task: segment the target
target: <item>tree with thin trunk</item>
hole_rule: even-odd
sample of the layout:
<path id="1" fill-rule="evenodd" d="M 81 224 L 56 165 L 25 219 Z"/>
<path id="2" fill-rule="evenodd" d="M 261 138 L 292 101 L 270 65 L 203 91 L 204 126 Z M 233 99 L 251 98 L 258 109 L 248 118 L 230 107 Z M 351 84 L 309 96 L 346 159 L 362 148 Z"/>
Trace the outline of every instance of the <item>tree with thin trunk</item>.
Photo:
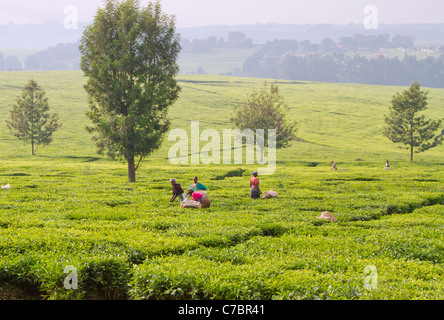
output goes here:
<path id="1" fill-rule="evenodd" d="M 392 99 L 392 104 L 389 108 L 390 114 L 385 116 L 385 120 L 384 135 L 393 142 L 402 144 L 401 148 L 410 149 L 410 161 L 413 161 L 413 154 L 426 151 L 441 144 L 444 139 L 443 135 L 438 135 L 437 130 L 440 128 L 442 120 L 426 120 L 425 116 L 418 113 L 426 110 L 428 102 L 427 101 L 428 91 L 422 91 L 418 82 L 415 82 L 406 90 L 401 93 L 396 93 Z"/>
<path id="2" fill-rule="evenodd" d="M 268 129 L 276 129 L 276 148 L 286 148 L 294 138 L 297 130 L 297 122 L 289 120 L 287 116 L 288 108 L 282 95 L 280 95 L 279 88 L 275 83 L 269 86 L 266 81 L 260 91 L 254 90 L 248 94 L 244 102 L 234 106 L 234 115 L 230 120 L 236 129 L 242 130 L 250 129 L 255 133 L 259 130 L 264 130 L 264 135 L 263 139 L 256 134 L 256 139 L 260 138 L 260 141 L 256 141 L 261 151 L 260 158 L 262 163 L 264 148 L 268 146 Z"/>
<path id="3" fill-rule="evenodd" d="M 52 135 L 61 125 L 59 121 L 57 113 L 49 115 L 49 106 L 45 91 L 33 80 L 29 80 L 23 90 L 21 95 L 17 97 L 17 101 L 10 112 L 10 120 L 6 121 L 10 133 L 26 144 L 31 144 L 32 155 L 35 155 L 39 145 L 49 145 L 53 140 Z"/>
<path id="4" fill-rule="evenodd" d="M 128 165 L 128 177 L 131 182 L 136 182 L 136 172 L 142 159 L 150 154 L 161 146 L 165 134 L 169 129 L 170 123 L 167 118 L 168 107 L 174 103 L 179 95 L 180 89 L 175 79 L 179 69 L 177 59 L 180 51 L 179 36 L 175 31 L 175 18 L 163 13 L 159 1 L 148 3 L 146 7 L 141 7 L 138 0 L 117 1 L 107 0 L 103 8 L 99 8 L 92 24 L 86 27 L 81 40 L 80 51 L 82 55 L 81 68 L 88 79 L 85 88 L 89 98 L 90 109 L 86 114 L 93 123 L 86 128 L 92 135 L 100 155 L 106 152 L 109 156 L 124 159 Z M 135 158 L 139 158 L 136 166 Z"/>

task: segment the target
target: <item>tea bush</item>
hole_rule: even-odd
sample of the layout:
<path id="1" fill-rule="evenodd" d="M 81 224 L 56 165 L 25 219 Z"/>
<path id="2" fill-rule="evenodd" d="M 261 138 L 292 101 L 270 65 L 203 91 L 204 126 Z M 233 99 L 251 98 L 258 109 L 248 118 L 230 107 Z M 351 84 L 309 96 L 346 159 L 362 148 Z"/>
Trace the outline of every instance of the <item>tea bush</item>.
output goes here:
<path id="1" fill-rule="evenodd" d="M 249 196 L 249 177 L 256 165 L 170 164 L 167 155 L 172 143 L 166 141 L 160 150 L 141 163 L 135 183 L 127 183 L 125 165 L 121 162 L 97 156 L 89 135 L 85 132 L 87 99 L 82 88 L 84 78 L 77 72 L 32 73 L 0 73 L 0 80 L 11 85 L 0 85 L 0 124 L 6 119 L 9 105 L 17 95 L 24 80 L 32 75 L 44 86 L 64 125 L 57 133 L 52 144 L 33 157 L 27 155 L 27 147 L 16 143 L 4 128 L 0 126 L 0 185 L 11 184 L 11 189 L 0 189 L 0 298 L 15 299 L 10 288 L 17 288 L 24 296 L 39 299 L 409 299 L 443 299 L 444 219 L 444 177 L 441 146 L 419 155 L 415 163 L 404 162 L 405 154 L 380 137 L 384 111 L 396 88 L 390 87 L 280 82 L 281 90 L 290 106 L 289 115 L 300 122 L 299 134 L 302 142 L 294 142 L 290 148 L 278 151 L 275 174 L 259 177 L 262 191 L 276 190 L 280 198 L 252 200 Z M 173 127 L 189 131 L 189 119 L 200 120 L 201 129 L 212 128 L 219 130 L 231 127 L 226 111 L 247 91 L 262 84 L 260 79 L 183 75 L 184 87 L 180 98 L 169 114 Z M 178 202 L 169 203 L 172 193 L 169 179 L 174 177 L 186 189 L 195 175 L 209 188 L 210 208 L 202 209 L 181 209 Z M 430 91 L 430 116 L 442 117 L 443 91 L 435 89 Z M 78 289 L 65 287 L 67 267 L 75 267 Z M 369 266 L 375 266 L 374 288 L 366 286 Z M 317 219 L 323 211 L 330 211 L 339 222 Z M 331 117 L 331 109 L 341 108 L 349 116 Z M 393 170 L 383 170 L 386 158 L 390 159 Z M 339 171 L 331 171 L 331 159 L 336 159 Z M 203 84 L 208 90 L 199 90 Z"/>

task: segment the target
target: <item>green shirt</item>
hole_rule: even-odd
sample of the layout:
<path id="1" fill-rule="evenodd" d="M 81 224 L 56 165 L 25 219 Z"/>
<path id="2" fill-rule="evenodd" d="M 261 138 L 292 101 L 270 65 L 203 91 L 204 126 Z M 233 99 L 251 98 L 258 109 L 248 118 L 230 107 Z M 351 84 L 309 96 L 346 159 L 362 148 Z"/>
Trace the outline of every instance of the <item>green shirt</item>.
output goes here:
<path id="1" fill-rule="evenodd" d="M 194 191 L 203 190 L 207 190 L 207 187 L 202 184 L 203 183 L 198 182 L 196 185 L 192 184 L 191 184 L 190 188 L 194 190 Z"/>

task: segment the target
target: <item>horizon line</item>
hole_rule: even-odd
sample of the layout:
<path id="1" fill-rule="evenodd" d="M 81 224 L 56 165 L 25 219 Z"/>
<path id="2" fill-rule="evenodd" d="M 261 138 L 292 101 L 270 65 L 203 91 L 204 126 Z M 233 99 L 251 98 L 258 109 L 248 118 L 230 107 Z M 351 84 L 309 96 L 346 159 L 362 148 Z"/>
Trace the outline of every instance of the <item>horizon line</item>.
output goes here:
<path id="1" fill-rule="evenodd" d="M 347 23 L 307 23 L 303 24 L 293 23 L 282 23 L 272 22 L 262 23 L 256 22 L 258 23 L 242 24 L 221 24 L 207 25 L 185 26 L 176 26 L 176 28 L 196 28 L 219 27 L 227 27 L 250 26 L 272 25 L 293 26 L 347 26 L 362 25 L 362 23 L 357 23 L 353 22 Z M 63 21 L 43 22 L 38 23 L 34 22 L 24 23 L 16 23 L 12 20 L 7 23 L 0 23 L 0 27 L 7 26 L 39 26 L 48 25 L 63 24 Z M 419 23 L 415 22 L 409 23 L 384 23 L 380 22 L 378 25 L 417 25 L 444 25 L 444 22 L 425 22 Z M 85 22 L 78 22 L 79 25 L 85 25 L 93 23 L 93 20 Z"/>

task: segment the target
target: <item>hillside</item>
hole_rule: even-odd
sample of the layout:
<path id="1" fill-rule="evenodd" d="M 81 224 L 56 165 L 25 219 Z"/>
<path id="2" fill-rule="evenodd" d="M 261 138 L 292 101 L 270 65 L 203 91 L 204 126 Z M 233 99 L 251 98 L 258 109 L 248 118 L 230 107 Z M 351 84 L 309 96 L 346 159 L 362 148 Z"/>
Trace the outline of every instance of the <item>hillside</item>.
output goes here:
<path id="1" fill-rule="evenodd" d="M 368 161 L 384 162 L 386 158 L 402 161 L 408 159 L 408 154 L 398 148 L 382 135 L 383 120 L 393 95 L 406 88 L 399 87 L 290 81 L 280 82 L 281 91 L 290 109 L 290 116 L 299 122 L 298 138 L 305 142 L 294 142 L 290 148 L 278 152 L 278 160 L 295 161 L 327 160 L 331 158 L 346 160 L 364 159 Z M 0 123 L 4 123 L 10 109 L 26 80 L 33 77 L 47 92 L 52 109 L 59 113 L 64 126 L 56 135 L 54 143 L 40 152 L 57 156 L 95 156 L 95 151 L 89 136 L 84 129 L 87 122 L 85 114 L 87 107 L 86 95 L 82 87 L 84 80 L 81 71 L 60 71 L 56 72 L 0 72 L 1 93 L 0 98 Z M 220 130 L 232 128 L 229 119 L 233 105 L 243 100 L 251 90 L 259 88 L 266 79 L 202 75 L 181 75 L 178 80 L 183 90 L 179 99 L 169 112 L 173 128 L 180 128 L 190 130 L 190 120 L 200 120 L 201 131 L 210 127 Z M 10 136 L 5 125 L 0 127 L 0 138 L 3 156 L 27 156 L 27 148 Z M 443 117 L 444 89 L 430 89 L 430 99 L 427 115 L 434 118 Z M 417 161 L 440 161 L 443 150 L 442 146 L 416 156 Z M 165 159 L 172 142 L 165 141 L 164 147 L 154 155 L 153 159 Z M 186 110 L 185 116 L 181 113 Z"/>
<path id="2" fill-rule="evenodd" d="M 90 137 L 85 131 L 87 102 L 82 86 L 85 80 L 79 71 L 57 72 L 0 72 L 0 183 L 0 199 L 0 299 L 111 300 L 180 300 L 175 304 L 149 304 L 150 311 L 160 311 L 167 318 L 177 317 L 178 309 L 190 300 L 245 300 L 266 305 L 267 314 L 279 315 L 289 311 L 280 304 L 267 304 L 267 300 L 443 300 L 444 252 L 443 226 L 444 196 L 443 146 L 417 156 L 415 163 L 410 163 L 407 151 L 399 150 L 382 136 L 383 116 L 393 94 L 405 88 L 396 87 L 289 81 L 280 81 L 279 86 L 289 106 L 291 117 L 299 121 L 298 142 L 277 152 L 277 167 L 274 174 L 259 176 L 262 191 L 275 190 L 279 198 L 254 200 L 249 197 L 248 182 L 252 171 L 260 167 L 256 164 L 170 164 L 167 153 L 175 141 L 166 141 L 161 149 L 144 161 L 138 171 L 136 183 L 128 183 L 124 162 L 97 155 Z M 200 130 L 214 129 L 222 135 L 223 130 L 232 128 L 229 121 L 232 105 L 263 84 L 264 79 L 201 75 L 181 75 L 178 80 L 182 88 L 180 98 L 170 111 L 171 129 L 183 129 L 190 135 L 191 121 L 199 120 Z M 39 149 L 33 158 L 29 148 L 8 134 L 5 122 L 10 108 L 28 78 L 33 78 L 46 90 L 52 110 L 58 112 L 63 125 L 50 146 Z M 205 209 L 180 208 L 178 201 L 171 202 L 170 178 L 175 178 L 186 189 L 196 174 L 207 187 L 212 206 Z M 430 89 L 429 117 L 443 117 L 444 89 Z M 337 217 L 337 222 L 318 218 L 325 210 Z M 390 159 L 392 170 L 384 170 L 385 159 Z M 331 171 L 331 160 L 336 160 L 339 171 Z M 298 304 L 286 304 L 292 311 Z"/>

